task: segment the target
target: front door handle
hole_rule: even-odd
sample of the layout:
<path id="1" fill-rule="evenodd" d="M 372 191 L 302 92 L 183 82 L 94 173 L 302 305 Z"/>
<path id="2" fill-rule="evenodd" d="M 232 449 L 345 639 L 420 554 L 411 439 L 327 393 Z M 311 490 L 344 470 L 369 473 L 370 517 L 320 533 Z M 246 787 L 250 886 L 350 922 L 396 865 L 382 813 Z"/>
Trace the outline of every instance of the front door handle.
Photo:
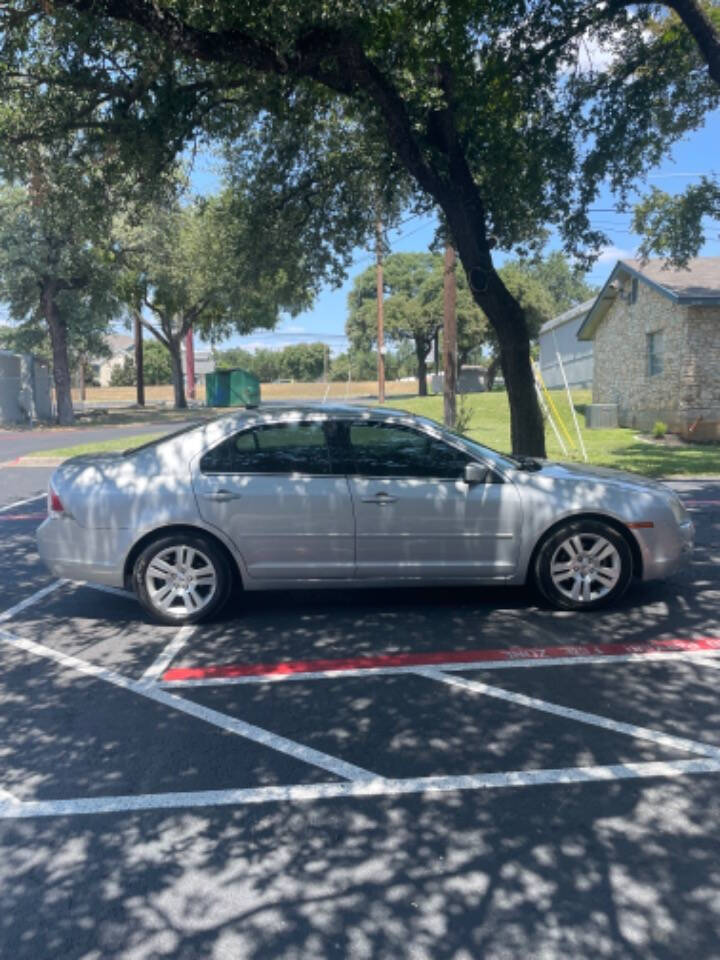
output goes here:
<path id="1" fill-rule="evenodd" d="M 362 502 L 371 504 L 380 505 L 391 504 L 396 502 L 398 498 L 381 491 L 373 496 L 365 498 L 362 498 Z"/>
<path id="2" fill-rule="evenodd" d="M 201 495 L 205 499 L 217 502 L 225 502 L 241 498 L 243 494 L 224 489 L 219 489 L 219 490 L 203 494 Z"/>

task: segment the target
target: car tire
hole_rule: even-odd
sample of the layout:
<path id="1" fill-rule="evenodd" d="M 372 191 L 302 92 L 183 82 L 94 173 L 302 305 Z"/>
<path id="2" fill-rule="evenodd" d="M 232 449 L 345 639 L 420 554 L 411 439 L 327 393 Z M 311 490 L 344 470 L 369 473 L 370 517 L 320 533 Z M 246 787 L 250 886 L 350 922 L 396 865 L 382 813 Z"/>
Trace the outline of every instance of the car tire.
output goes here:
<path id="1" fill-rule="evenodd" d="M 227 560 L 221 551 L 211 539 L 200 534 L 188 533 L 176 533 L 159 537 L 148 544 L 138 556 L 133 569 L 133 586 L 140 603 L 155 620 L 167 624 L 179 625 L 197 623 L 218 612 L 227 600 L 231 589 L 232 579 Z"/>
<path id="2" fill-rule="evenodd" d="M 566 610 L 592 610 L 615 603 L 627 590 L 633 575 L 633 561 L 631 549 L 625 538 L 616 528 L 599 520 L 581 519 L 565 524 L 553 532 L 542 545 L 535 560 L 535 582 L 541 593 L 554 607 Z"/>

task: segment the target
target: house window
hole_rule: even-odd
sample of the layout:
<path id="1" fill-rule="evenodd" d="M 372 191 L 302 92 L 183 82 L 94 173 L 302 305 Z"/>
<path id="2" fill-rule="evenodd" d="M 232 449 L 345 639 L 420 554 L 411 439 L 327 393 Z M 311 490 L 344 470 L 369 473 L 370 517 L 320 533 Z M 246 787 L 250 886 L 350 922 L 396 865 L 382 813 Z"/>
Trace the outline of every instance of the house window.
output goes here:
<path id="1" fill-rule="evenodd" d="M 662 331 L 657 331 L 652 333 L 647 334 L 647 368 L 649 377 L 663 373 L 663 336 Z"/>
<path id="2" fill-rule="evenodd" d="M 635 304 L 637 300 L 638 292 L 638 278 L 633 278 L 631 283 L 630 304 Z"/>

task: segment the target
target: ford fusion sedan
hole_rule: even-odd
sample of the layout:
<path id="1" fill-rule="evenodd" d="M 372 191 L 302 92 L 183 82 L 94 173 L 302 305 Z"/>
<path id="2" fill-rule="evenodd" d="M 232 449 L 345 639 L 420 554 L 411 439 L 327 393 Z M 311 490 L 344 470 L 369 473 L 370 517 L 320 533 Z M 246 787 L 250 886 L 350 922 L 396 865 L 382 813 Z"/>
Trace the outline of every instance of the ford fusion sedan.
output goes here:
<path id="1" fill-rule="evenodd" d="M 217 613 L 232 591 L 338 587 L 531 583 L 557 608 L 589 610 L 618 600 L 635 578 L 648 580 L 670 576 L 692 552 L 694 528 L 679 498 L 659 483 L 619 471 L 506 456 L 446 430 L 433 421 L 388 408 L 312 405 L 241 410 L 121 454 L 76 457 L 66 462 L 51 476 L 47 518 L 37 532 L 41 558 L 56 576 L 133 589 L 143 606 L 160 622 L 193 623 Z"/>

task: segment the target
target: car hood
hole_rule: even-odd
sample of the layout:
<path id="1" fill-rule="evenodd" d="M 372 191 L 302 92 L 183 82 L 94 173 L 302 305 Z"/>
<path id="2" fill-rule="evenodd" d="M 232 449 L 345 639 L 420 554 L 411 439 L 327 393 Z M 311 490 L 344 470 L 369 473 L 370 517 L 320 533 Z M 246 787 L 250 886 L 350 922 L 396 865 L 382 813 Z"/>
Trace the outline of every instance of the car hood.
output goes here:
<path id="1" fill-rule="evenodd" d="M 542 470 L 533 476 L 569 481 L 600 481 L 640 489 L 653 490 L 667 494 L 672 492 L 667 486 L 662 483 L 631 472 L 584 464 L 573 464 L 548 461 L 542 461 Z"/>

